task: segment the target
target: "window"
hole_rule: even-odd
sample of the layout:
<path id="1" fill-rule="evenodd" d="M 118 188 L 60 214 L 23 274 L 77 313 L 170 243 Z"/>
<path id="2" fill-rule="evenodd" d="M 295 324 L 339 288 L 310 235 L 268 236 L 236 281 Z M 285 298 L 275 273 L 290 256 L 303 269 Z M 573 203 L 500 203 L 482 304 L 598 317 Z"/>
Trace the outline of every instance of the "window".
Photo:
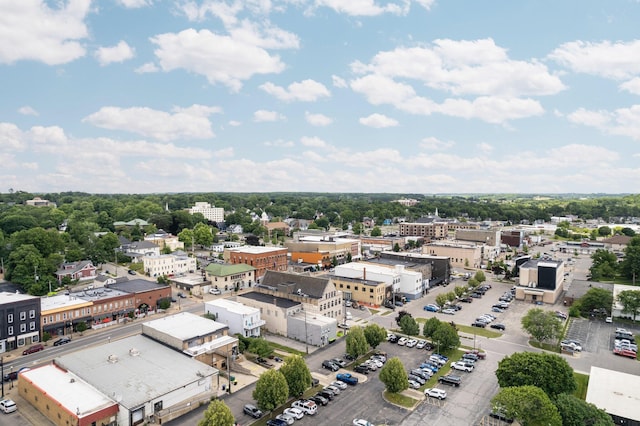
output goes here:
<path id="1" fill-rule="evenodd" d="M 26 312 L 22 311 L 24 312 L 20 312 L 20 320 L 26 320 Z"/>
<path id="2" fill-rule="evenodd" d="M 43 318 L 43 324 L 47 324 L 47 320 L 46 316 L 44 317 Z"/>
<path id="3" fill-rule="evenodd" d="M 20 332 L 22 333 L 26 332 L 26 324 L 22 323 L 21 325 L 20 323 Z"/>
<path id="4" fill-rule="evenodd" d="M 14 332 L 13 326 L 9 326 L 8 329 L 8 335 L 11 336 L 15 333 Z"/>
<path id="5" fill-rule="evenodd" d="M 35 322 L 33 321 L 32 320 L 29 324 L 29 327 L 30 331 L 34 331 L 36 328 Z"/>
<path id="6" fill-rule="evenodd" d="M 29 313 L 29 318 L 33 319 L 34 317 L 35 319 L 35 310 L 30 310 Z"/>

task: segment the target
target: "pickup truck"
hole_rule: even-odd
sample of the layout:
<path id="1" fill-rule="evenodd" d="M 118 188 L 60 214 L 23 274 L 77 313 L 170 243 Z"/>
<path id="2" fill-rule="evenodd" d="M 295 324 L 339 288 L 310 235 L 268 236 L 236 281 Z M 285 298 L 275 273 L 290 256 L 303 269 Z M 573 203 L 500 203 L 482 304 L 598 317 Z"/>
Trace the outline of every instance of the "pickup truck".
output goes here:
<path id="1" fill-rule="evenodd" d="M 257 363 L 265 367 L 270 368 L 274 367 L 274 365 L 264 358 L 260 357 L 259 356 L 256 360 Z"/>
<path id="2" fill-rule="evenodd" d="M 348 384 L 354 386 L 358 384 L 358 378 L 353 376 L 349 373 L 341 373 L 337 374 L 336 379 L 343 382 Z"/>

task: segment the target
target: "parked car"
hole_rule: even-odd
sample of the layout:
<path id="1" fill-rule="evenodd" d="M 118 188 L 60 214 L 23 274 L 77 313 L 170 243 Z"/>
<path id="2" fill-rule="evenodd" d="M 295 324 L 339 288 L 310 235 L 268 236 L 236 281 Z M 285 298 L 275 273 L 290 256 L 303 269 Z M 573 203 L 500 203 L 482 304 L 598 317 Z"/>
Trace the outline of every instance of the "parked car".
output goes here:
<path id="1" fill-rule="evenodd" d="M 441 376 L 438 380 L 439 383 L 446 384 L 457 387 L 459 387 L 461 383 L 461 377 L 459 376 L 452 375 L 448 374 L 450 375 Z"/>
<path id="2" fill-rule="evenodd" d="M 405 346 L 411 348 L 416 346 L 417 344 L 417 340 L 415 339 L 410 339 L 406 342 Z"/>
<path id="3" fill-rule="evenodd" d="M 629 349 L 614 348 L 613 353 L 620 356 L 627 357 L 635 359 L 637 357 L 637 353 Z"/>
<path id="4" fill-rule="evenodd" d="M 426 347 L 427 342 L 423 340 L 418 340 L 416 346 L 417 349 L 422 349 Z"/>
<path id="5" fill-rule="evenodd" d="M 309 398 L 309 399 L 313 401 L 318 405 L 326 406 L 328 404 L 329 400 L 319 394 L 317 394 L 313 396 Z"/>
<path id="6" fill-rule="evenodd" d="M 358 373 L 367 375 L 369 373 L 369 369 L 368 366 L 361 364 L 354 368 L 354 371 Z"/>
<path id="7" fill-rule="evenodd" d="M 423 307 L 423 310 L 430 312 L 437 312 L 441 309 L 436 305 L 432 304 L 428 304 Z"/>
<path id="8" fill-rule="evenodd" d="M 330 390 L 326 388 L 317 393 L 321 396 L 324 397 L 330 401 L 334 399 L 336 395 Z"/>
<path id="9" fill-rule="evenodd" d="M 263 416 L 263 412 L 255 406 L 251 404 L 248 404 L 244 405 L 243 410 L 244 413 L 249 415 L 254 418 L 257 419 L 261 418 Z"/>
<path id="10" fill-rule="evenodd" d="M 71 338 L 67 336 L 64 336 L 54 341 L 53 345 L 56 346 L 62 345 L 67 343 L 71 342 Z"/>
<path id="11" fill-rule="evenodd" d="M 342 391 L 338 388 L 332 385 L 328 385 L 324 388 L 334 393 L 334 395 L 339 395 L 341 392 Z"/>
<path id="12" fill-rule="evenodd" d="M 292 407 L 301 410 L 304 414 L 312 416 L 316 414 L 317 410 L 317 405 L 314 401 L 310 400 L 307 400 L 302 399 L 295 401 L 292 403 Z"/>
<path id="13" fill-rule="evenodd" d="M 283 413 L 291 416 L 298 420 L 302 419 L 304 417 L 304 413 L 303 411 L 299 409 L 294 407 L 289 407 L 291 408 L 286 408 L 283 412 Z"/>
<path id="14" fill-rule="evenodd" d="M 448 308 L 448 309 L 441 310 L 443 314 L 453 315 L 457 312 L 456 311 L 455 309 Z"/>
<path id="15" fill-rule="evenodd" d="M 410 374 L 415 375 L 422 378 L 422 379 L 427 380 L 431 377 L 426 373 L 420 369 L 412 369 L 411 371 L 410 369 Z"/>
<path id="16" fill-rule="evenodd" d="M 472 323 L 471 326 L 475 327 L 484 328 L 486 327 L 486 323 L 481 321 L 476 321 Z"/>
<path id="17" fill-rule="evenodd" d="M 492 307 L 492 312 L 501 313 L 505 312 L 504 311 L 502 308 L 498 307 Z"/>
<path id="18" fill-rule="evenodd" d="M 444 390 L 436 388 L 427 388 L 429 389 L 425 389 L 424 394 L 429 397 L 436 398 L 442 400 L 446 398 L 448 394 Z"/>
<path id="19" fill-rule="evenodd" d="M 353 421 L 353 425 L 356 426 L 374 426 L 373 424 L 368 421 L 364 419 L 354 419 Z"/>
<path id="20" fill-rule="evenodd" d="M 390 335 L 387 339 L 390 343 L 397 343 L 399 339 L 398 336 L 394 335 Z"/>
<path id="21" fill-rule="evenodd" d="M 128 274 L 132 275 L 136 275 L 136 271 L 129 269 L 128 272 Z"/>
<path id="22" fill-rule="evenodd" d="M 454 362 L 451 364 L 451 368 L 459 371 L 472 372 L 474 368 L 474 367 L 466 363 L 458 361 L 459 362 Z"/>
<path id="23" fill-rule="evenodd" d="M 405 337 L 401 337 L 397 342 L 398 345 L 403 346 L 406 344 L 409 339 Z"/>
<path id="24" fill-rule="evenodd" d="M 464 354 L 463 353 L 462 359 L 465 360 L 469 360 L 476 361 L 480 358 L 478 354 L 472 352 L 468 352 Z"/>
<path id="25" fill-rule="evenodd" d="M 221 295 L 222 293 L 220 289 L 216 288 L 211 288 L 210 290 L 209 288 L 209 293 L 213 295 Z"/>
<path id="26" fill-rule="evenodd" d="M 8 399 L 1 400 L 0 403 L 0 411 L 4 412 L 6 414 L 14 412 L 17 410 L 17 406 L 15 402 L 13 400 L 6 398 Z"/>
<path id="27" fill-rule="evenodd" d="M 277 414 L 276 419 L 280 420 L 285 421 L 287 425 L 293 425 L 296 419 L 288 414 L 282 413 L 278 415 Z"/>
<path id="28" fill-rule="evenodd" d="M 421 384 L 416 381 L 411 379 L 411 376 L 409 376 L 408 381 L 409 388 L 414 389 L 419 389 L 421 386 Z"/>
<path id="29" fill-rule="evenodd" d="M 180 292 L 178 292 L 177 295 L 179 298 L 185 298 L 187 297 L 184 293 Z"/>
<path id="30" fill-rule="evenodd" d="M 44 346 L 41 344 L 35 344 L 24 350 L 22 354 L 25 355 L 26 355 L 38 352 L 44 350 Z"/>
<path id="31" fill-rule="evenodd" d="M 285 421 L 277 418 L 273 419 L 271 419 L 266 422 L 266 425 L 269 426 L 286 426 L 289 424 Z"/>
<path id="32" fill-rule="evenodd" d="M 424 385 L 426 382 L 426 380 L 419 376 L 413 374 L 409 374 L 408 377 L 408 379 L 419 383 L 420 385 Z"/>
<path id="33" fill-rule="evenodd" d="M 341 390 L 345 390 L 347 388 L 347 384 L 345 382 L 338 380 L 334 381 L 329 385 L 336 387 Z"/>
<path id="34" fill-rule="evenodd" d="M 324 360 L 322 363 L 322 367 L 326 369 L 328 369 L 334 372 L 339 370 L 340 368 L 339 366 L 330 360 Z"/>
<path id="35" fill-rule="evenodd" d="M 468 297 L 464 297 L 459 300 L 462 302 L 467 303 L 471 303 L 473 302 L 473 298 L 466 296 Z"/>
<path id="36" fill-rule="evenodd" d="M 503 331 L 506 329 L 505 325 L 501 323 L 494 323 L 496 324 L 491 324 L 490 327 L 491 328 Z"/>
<path id="37" fill-rule="evenodd" d="M 341 374 L 337 374 L 336 379 L 350 385 L 354 386 L 358 384 L 358 378 L 354 376 L 349 373 L 339 373 Z"/>
<path id="38" fill-rule="evenodd" d="M 465 354 L 471 354 L 475 355 L 480 359 L 486 359 L 486 352 L 483 352 L 476 349 L 471 350 L 467 351 L 466 350 Z"/>
<path id="39" fill-rule="evenodd" d="M 343 360 L 338 358 L 333 358 L 335 359 L 331 359 L 330 361 L 337 365 L 341 368 L 342 368 L 346 367 L 347 363 Z"/>

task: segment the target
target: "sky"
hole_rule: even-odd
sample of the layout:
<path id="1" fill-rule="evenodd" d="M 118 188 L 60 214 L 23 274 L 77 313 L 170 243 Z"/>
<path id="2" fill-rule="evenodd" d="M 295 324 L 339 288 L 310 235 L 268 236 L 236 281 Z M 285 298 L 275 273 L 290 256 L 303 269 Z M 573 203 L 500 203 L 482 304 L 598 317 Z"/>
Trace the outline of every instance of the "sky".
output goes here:
<path id="1" fill-rule="evenodd" d="M 36 193 L 74 191 L 97 193 L 237 192 L 495 193 L 636 193 L 640 173 L 640 0 L 491 0 L 57 0 L 0 0 L 0 192 L 21 190 Z"/>

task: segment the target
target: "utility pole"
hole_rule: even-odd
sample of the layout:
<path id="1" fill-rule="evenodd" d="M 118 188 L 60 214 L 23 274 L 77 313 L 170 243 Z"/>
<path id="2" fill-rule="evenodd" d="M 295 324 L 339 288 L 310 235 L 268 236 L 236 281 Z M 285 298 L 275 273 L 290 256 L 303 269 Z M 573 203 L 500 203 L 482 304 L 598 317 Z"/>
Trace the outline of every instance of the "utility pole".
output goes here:
<path id="1" fill-rule="evenodd" d="M 0 356 L 0 379 L 2 383 L 1 388 L 1 395 L 4 400 L 5 395 L 4 388 L 4 357 L 2 356 Z"/>
<path id="2" fill-rule="evenodd" d="M 117 248 L 114 248 L 114 255 L 115 273 L 115 277 L 119 276 L 118 275 L 117 270 L 118 266 L 117 259 Z"/>

